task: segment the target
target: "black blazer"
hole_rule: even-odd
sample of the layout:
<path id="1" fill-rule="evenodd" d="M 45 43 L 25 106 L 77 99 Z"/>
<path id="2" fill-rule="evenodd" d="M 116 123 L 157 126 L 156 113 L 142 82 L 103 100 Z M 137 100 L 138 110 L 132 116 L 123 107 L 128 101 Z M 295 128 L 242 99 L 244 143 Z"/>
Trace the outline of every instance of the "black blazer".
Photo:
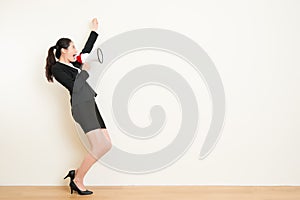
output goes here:
<path id="1" fill-rule="evenodd" d="M 86 81 L 86 80 L 89 76 L 88 72 L 85 70 L 81 70 L 81 71 L 78 75 L 78 70 L 71 67 L 65 64 L 58 62 L 57 62 L 52 66 L 51 71 L 55 79 L 67 89 L 68 89 L 71 98 L 70 99 L 71 104 L 74 105 L 86 100 L 88 100 L 93 98 L 98 95 L 97 94 Z M 81 53 L 90 53 L 98 36 L 98 35 L 95 31 L 91 31 L 91 32 L 87 41 Z M 73 66 L 77 68 L 82 69 L 82 64 L 81 64 L 77 61 L 73 62 L 70 62 L 74 65 Z M 74 85 L 75 81 L 76 79 L 76 84 Z M 75 97 L 74 99 L 71 97 Z M 72 93 L 75 92 L 74 94 Z"/>

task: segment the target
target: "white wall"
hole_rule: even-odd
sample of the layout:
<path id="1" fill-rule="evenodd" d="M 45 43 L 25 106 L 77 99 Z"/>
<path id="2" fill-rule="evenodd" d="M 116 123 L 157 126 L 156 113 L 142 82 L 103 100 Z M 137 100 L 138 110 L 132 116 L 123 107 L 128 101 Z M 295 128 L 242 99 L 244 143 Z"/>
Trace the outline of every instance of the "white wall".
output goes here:
<path id="1" fill-rule="evenodd" d="M 300 30 L 299 1 L 270 0 L 242 1 L 235 0 L 221 1 L 157 1 L 101 1 L 95 0 L 73 1 L 22 1 L 12 0 L 0 2 L 1 86 L 0 110 L 1 116 L 0 139 L 0 185 L 64 185 L 68 183 L 62 179 L 68 170 L 79 165 L 86 151 L 78 136 L 70 110 L 69 93 L 57 83 L 53 84 L 48 83 L 44 75 L 44 68 L 47 50 L 61 37 L 70 37 L 80 50 L 89 34 L 89 21 L 96 16 L 100 22 L 98 45 L 110 38 L 125 31 L 148 27 L 169 29 L 184 34 L 201 45 L 215 63 L 224 84 L 226 96 L 226 119 L 221 138 L 213 152 L 204 160 L 197 159 L 207 125 L 200 127 L 198 136 L 186 154 L 174 164 L 169 167 L 154 173 L 139 175 L 128 174 L 115 171 L 99 163 L 95 163 L 85 180 L 86 185 L 300 185 L 300 130 L 299 125 L 300 103 L 300 72 L 299 63 Z M 107 124 L 114 144 L 126 147 L 118 135 L 118 129 L 114 124 L 107 106 L 110 102 L 109 92 L 113 85 L 107 77 L 103 82 L 102 103 L 100 107 Z M 192 80 L 195 88 L 202 81 Z M 195 95 L 201 95 L 201 91 L 195 91 Z M 206 105 L 199 105 L 205 111 Z"/>

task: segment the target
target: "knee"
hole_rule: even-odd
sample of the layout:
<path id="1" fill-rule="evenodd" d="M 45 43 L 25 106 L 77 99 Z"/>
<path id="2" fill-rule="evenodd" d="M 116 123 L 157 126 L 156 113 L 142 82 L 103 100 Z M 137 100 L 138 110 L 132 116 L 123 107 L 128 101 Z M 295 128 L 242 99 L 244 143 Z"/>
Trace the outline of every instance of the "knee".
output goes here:
<path id="1" fill-rule="evenodd" d="M 106 129 L 103 131 L 103 133 L 105 140 L 105 148 L 108 152 L 112 147 L 112 143 L 108 133 Z"/>
<path id="2" fill-rule="evenodd" d="M 95 157 L 98 159 L 100 158 L 109 151 L 112 147 L 112 143 L 110 141 L 106 141 L 104 142 L 100 142 L 102 143 L 96 146 L 92 147 L 92 153 L 94 156 Z"/>
<path id="3" fill-rule="evenodd" d="M 112 148 L 112 144 L 111 141 L 107 140 L 107 141 L 104 148 L 105 148 L 106 151 L 108 151 Z"/>

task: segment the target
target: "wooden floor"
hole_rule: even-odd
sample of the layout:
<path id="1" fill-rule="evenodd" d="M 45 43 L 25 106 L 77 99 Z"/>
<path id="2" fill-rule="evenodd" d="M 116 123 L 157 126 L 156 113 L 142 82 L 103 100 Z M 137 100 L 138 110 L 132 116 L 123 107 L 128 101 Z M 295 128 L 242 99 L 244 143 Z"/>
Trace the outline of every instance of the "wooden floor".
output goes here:
<path id="1" fill-rule="evenodd" d="M 300 187 L 280 186 L 273 187 L 273 186 L 262 187 L 254 186 L 207 186 L 96 186 L 92 187 L 92 186 L 87 187 L 88 189 L 93 191 L 94 194 L 86 196 L 77 195 L 77 191 L 70 195 L 69 187 L 65 186 L 0 186 L 0 200 L 15 200 L 19 199 L 30 200 L 48 200 L 53 199 L 57 200 L 74 199 L 86 199 L 119 200 L 199 200 L 300 200 Z"/>

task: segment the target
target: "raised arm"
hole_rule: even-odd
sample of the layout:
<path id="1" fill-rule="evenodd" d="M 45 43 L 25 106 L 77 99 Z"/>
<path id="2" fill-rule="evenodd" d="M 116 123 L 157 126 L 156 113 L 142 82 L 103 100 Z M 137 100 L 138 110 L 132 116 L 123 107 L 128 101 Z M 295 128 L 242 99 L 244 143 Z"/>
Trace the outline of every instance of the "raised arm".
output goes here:
<path id="1" fill-rule="evenodd" d="M 97 30 L 98 28 L 98 22 L 97 18 L 94 18 L 91 23 L 91 32 L 87 41 L 82 51 L 80 52 L 83 53 L 90 53 L 96 40 L 98 36 Z"/>
<path id="2" fill-rule="evenodd" d="M 92 21 L 91 26 L 91 31 L 87 41 L 83 49 L 80 53 L 80 54 L 84 54 L 89 53 L 92 51 L 94 44 L 98 36 L 98 33 L 96 32 L 98 28 L 98 21 L 95 17 Z M 82 65 L 82 62 L 76 61 L 75 62 L 71 62 L 74 66 L 81 69 Z"/>

